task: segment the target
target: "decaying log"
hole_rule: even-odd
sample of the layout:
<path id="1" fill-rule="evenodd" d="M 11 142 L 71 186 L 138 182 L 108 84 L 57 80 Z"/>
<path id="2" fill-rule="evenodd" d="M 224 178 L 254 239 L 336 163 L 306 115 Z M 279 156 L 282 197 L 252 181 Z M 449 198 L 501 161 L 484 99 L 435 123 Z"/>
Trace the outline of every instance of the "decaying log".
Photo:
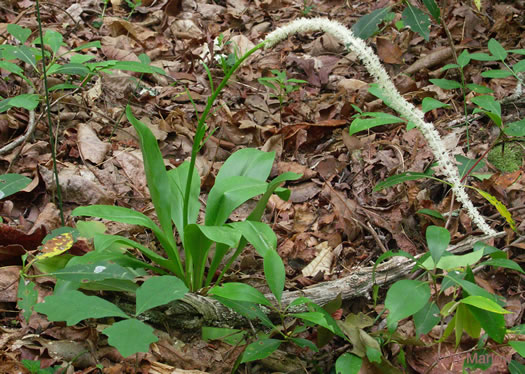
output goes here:
<path id="1" fill-rule="evenodd" d="M 154 309 L 143 314 L 143 320 L 154 325 L 168 329 L 196 330 L 204 326 L 231 327 L 243 327 L 249 325 L 246 319 L 212 298 L 192 293 L 187 295 L 182 299 Z M 367 297 L 374 284 L 372 277 L 373 267 L 357 267 L 347 276 L 337 280 L 324 282 L 298 291 L 288 291 L 283 293 L 282 303 L 286 306 L 298 297 L 303 296 L 307 297 L 317 304 L 322 306 L 334 299 L 340 294 L 344 301 L 363 296 Z M 375 277 L 375 284 L 380 285 L 391 283 L 409 274 L 415 262 L 403 257 L 395 257 L 377 266 Z M 450 246 L 447 250 L 453 253 L 467 252 L 476 242 L 490 239 L 489 235 L 482 237 L 471 237 L 456 245 Z M 116 300 L 117 304 L 125 310 L 134 311 L 135 307 L 134 297 L 128 295 L 125 300 Z M 266 295 L 269 300 L 274 300 L 272 295 Z M 497 237 L 501 237 L 505 233 L 498 233 Z"/>

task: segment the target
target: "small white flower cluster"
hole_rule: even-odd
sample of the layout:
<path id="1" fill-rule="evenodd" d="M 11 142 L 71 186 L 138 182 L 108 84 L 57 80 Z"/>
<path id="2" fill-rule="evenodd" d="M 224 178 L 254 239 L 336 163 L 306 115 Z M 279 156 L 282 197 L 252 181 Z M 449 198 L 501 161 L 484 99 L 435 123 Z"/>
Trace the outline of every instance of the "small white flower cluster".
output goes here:
<path id="1" fill-rule="evenodd" d="M 403 117 L 416 125 L 425 137 L 437 160 L 442 172 L 452 185 L 452 189 L 474 223 L 487 235 L 494 236 L 496 232 L 487 223 L 472 203 L 460 181 L 458 172 L 438 133 L 432 124 L 425 122 L 423 112 L 404 99 L 398 91 L 380 62 L 377 56 L 369 46 L 361 39 L 354 36 L 351 30 L 338 22 L 322 18 L 313 18 L 309 19 L 299 19 L 277 29 L 268 35 L 265 40 L 265 48 L 270 48 L 291 35 L 304 32 L 323 31 L 337 38 L 345 45 L 355 52 L 361 60 L 368 71 L 373 77 L 384 93 L 391 101 L 391 106 Z"/>

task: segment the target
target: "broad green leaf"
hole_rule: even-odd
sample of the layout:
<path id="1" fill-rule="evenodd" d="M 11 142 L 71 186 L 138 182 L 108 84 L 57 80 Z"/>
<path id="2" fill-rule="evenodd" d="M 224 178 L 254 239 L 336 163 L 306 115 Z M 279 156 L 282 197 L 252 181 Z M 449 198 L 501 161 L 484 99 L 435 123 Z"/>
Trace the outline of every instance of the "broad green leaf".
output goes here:
<path id="1" fill-rule="evenodd" d="M 258 201 L 256 206 L 253 211 L 249 214 L 248 220 L 255 221 L 260 221 L 266 207 L 269 199 L 274 192 L 279 186 L 282 183 L 289 180 L 295 180 L 300 179 L 301 175 L 294 173 L 290 172 L 286 172 L 273 179 L 270 183 L 268 183 L 267 189 L 262 197 Z M 280 198 L 284 200 L 288 200 L 289 196 L 287 198 L 280 193 Z"/>
<path id="2" fill-rule="evenodd" d="M 96 58 L 96 56 L 88 54 L 74 54 L 70 56 L 70 63 L 81 64 L 85 66 L 84 64 L 89 61 Z M 89 71 L 90 71 L 87 67 L 85 68 Z"/>
<path id="3" fill-rule="evenodd" d="M 508 369 L 510 373 L 511 374 L 521 374 L 525 373 L 525 365 L 522 364 L 515 360 L 511 360 L 509 364 L 508 365 Z"/>
<path id="4" fill-rule="evenodd" d="M 5 70 L 14 74 L 21 76 L 23 76 L 23 69 L 17 65 L 8 61 L 2 60 L 0 60 L 0 69 Z"/>
<path id="5" fill-rule="evenodd" d="M 485 162 L 483 161 L 479 161 L 475 159 L 470 159 L 464 156 L 460 155 L 456 155 L 455 157 L 456 159 L 459 163 L 458 167 L 458 171 L 460 175 L 460 177 L 463 177 L 469 170 L 472 174 L 485 166 Z M 476 165 L 475 167 L 473 166 Z"/>
<path id="6" fill-rule="evenodd" d="M 466 305 L 470 312 L 489 336 L 498 343 L 502 343 L 504 339 L 506 331 L 504 315 L 490 312 L 470 305 Z"/>
<path id="7" fill-rule="evenodd" d="M 365 40 L 375 34 L 379 30 L 378 25 L 387 17 L 390 12 L 390 7 L 385 7 L 374 11 L 367 15 L 360 17 L 358 21 L 353 25 L 351 29 L 355 36 Z"/>
<path id="8" fill-rule="evenodd" d="M 302 338 L 296 338 L 293 337 L 289 338 L 289 340 L 298 346 L 302 348 L 307 348 L 313 351 L 314 352 L 318 352 L 319 350 L 319 348 L 310 340 Z"/>
<path id="9" fill-rule="evenodd" d="M 446 70 L 458 68 L 461 67 L 457 64 L 447 64 L 440 69 L 442 70 Z"/>
<path id="10" fill-rule="evenodd" d="M 479 108 L 475 108 L 473 112 L 473 114 L 480 113 L 482 113 L 488 116 L 497 126 L 502 127 L 502 119 L 499 115 Z"/>
<path id="11" fill-rule="evenodd" d="M 216 183 L 234 176 L 244 176 L 261 181 L 266 181 L 271 171 L 275 156 L 275 152 L 265 152 L 252 148 L 245 148 L 235 152 L 227 159 L 218 172 L 216 179 Z"/>
<path id="12" fill-rule="evenodd" d="M 265 278 L 271 291 L 278 301 L 280 302 L 282 294 L 284 289 L 285 281 L 286 276 L 285 269 L 283 262 L 281 258 L 277 253 L 278 252 L 272 250 L 267 252 L 263 260 Z"/>
<path id="13" fill-rule="evenodd" d="M 498 59 L 497 57 L 489 55 L 490 54 L 484 53 L 471 53 L 470 56 L 471 59 L 481 61 L 497 61 Z"/>
<path id="14" fill-rule="evenodd" d="M 286 307 L 289 308 L 300 305 L 307 304 L 313 304 L 313 301 L 310 299 L 306 297 L 299 297 L 295 299 Z"/>
<path id="15" fill-rule="evenodd" d="M 507 52 L 503 46 L 496 40 L 492 38 L 491 38 L 488 43 L 488 48 L 492 55 L 499 59 L 500 60 L 505 60 L 507 56 Z"/>
<path id="16" fill-rule="evenodd" d="M 329 313 L 328 313 L 319 306 L 313 303 L 308 305 L 315 310 L 311 312 L 293 313 L 291 316 L 302 319 L 302 320 L 311 322 L 315 324 L 323 327 L 327 329 L 334 334 L 340 337 L 344 337 L 344 334 L 336 322 Z"/>
<path id="17" fill-rule="evenodd" d="M 222 340 L 228 344 L 233 345 L 237 345 L 243 343 L 244 337 L 247 331 L 243 330 L 230 328 L 222 328 L 206 326 L 203 326 L 201 332 L 201 338 L 207 342 L 211 340 Z"/>
<path id="18" fill-rule="evenodd" d="M 368 346 L 366 346 L 366 355 L 368 359 L 370 362 L 381 363 L 382 357 L 381 351 L 375 348 Z"/>
<path id="19" fill-rule="evenodd" d="M 386 105 L 393 109 L 392 104 L 390 97 L 387 96 L 382 88 L 376 83 L 371 83 L 368 88 L 368 92 L 382 100 L 385 104 Z M 362 114 L 370 114 L 368 113 L 363 113 L 359 111 Z"/>
<path id="20" fill-rule="evenodd" d="M 412 31 L 416 32 L 421 35 L 424 39 L 428 41 L 429 39 L 430 20 L 427 14 L 426 14 L 418 8 L 413 6 L 407 1 L 406 7 L 402 14 L 404 23 L 413 30 Z"/>
<path id="21" fill-rule="evenodd" d="M 63 38 L 61 34 L 60 33 L 53 30 L 46 30 L 45 34 L 44 35 L 44 44 L 49 46 L 53 52 L 53 55 L 57 53 L 61 45 L 65 45 L 63 42 Z"/>
<path id="22" fill-rule="evenodd" d="M 265 223 L 253 221 L 240 221 L 231 223 L 229 225 L 240 231 L 245 239 L 251 244 L 252 244 L 259 255 L 264 258 L 269 251 L 275 251 L 277 246 L 277 237 L 272 229 Z"/>
<path id="23" fill-rule="evenodd" d="M 511 213 L 508 210 L 503 203 L 502 203 L 495 197 L 480 189 L 474 188 L 474 189 L 495 207 L 498 211 L 505 219 L 509 225 L 512 230 L 516 231 L 516 224 L 512 217 Z"/>
<path id="24" fill-rule="evenodd" d="M 374 117 L 372 118 L 364 118 L 360 117 L 353 120 L 350 126 L 349 130 L 349 134 L 352 135 L 361 131 L 367 130 L 374 127 L 390 124 L 404 122 L 404 120 L 396 116 L 386 113 L 364 113 L 362 114 Z"/>
<path id="25" fill-rule="evenodd" d="M 123 292 L 134 293 L 139 286 L 133 281 L 128 280 L 110 279 L 104 279 L 106 280 L 97 281 L 86 283 L 80 284 L 72 282 L 64 282 L 67 287 L 68 285 L 72 287 L 65 290 L 66 291 L 80 288 L 87 291 L 100 291 Z M 57 288 L 55 287 L 55 293 Z"/>
<path id="26" fill-rule="evenodd" d="M 466 85 L 467 88 L 475 92 L 481 94 L 485 94 L 491 93 L 495 92 L 491 89 L 485 86 L 471 83 L 470 83 Z"/>
<path id="27" fill-rule="evenodd" d="M 413 319 L 416 329 L 416 337 L 419 338 L 419 336 L 426 334 L 431 331 L 433 327 L 437 325 L 440 320 L 439 313 L 440 311 L 437 305 L 433 302 L 427 302 L 424 307 L 413 315 Z"/>
<path id="28" fill-rule="evenodd" d="M 128 208 L 116 206 L 104 205 L 93 205 L 89 206 L 76 207 L 71 214 L 73 216 L 84 216 L 101 218 L 118 222 L 142 226 L 150 229 L 156 234 L 161 232 L 158 226 L 147 216 L 141 213 Z"/>
<path id="29" fill-rule="evenodd" d="M 177 268 L 175 274 L 182 278 L 184 273 L 173 234 L 173 226 L 171 218 L 172 210 L 171 206 L 181 202 L 170 200 L 173 195 L 171 185 L 157 141 L 151 130 L 144 124 L 135 118 L 129 105 L 126 107 L 126 116 L 133 126 L 139 135 L 142 154 L 144 161 L 144 167 L 149 191 L 164 235 L 157 236 L 169 258 Z"/>
<path id="30" fill-rule="evenodd" d="M 184 242 L 185 231 L 183 225 L 183 203 L 190 163 L 187 160 L 175 169 L 168 171 L 168 176 L 172 187 L 173 197 L 172 195 L 173 202 L 171 205 L 171 217 L 176 227 L 182 242 Z M 192 178 L 188 204 L 189 204 L 187 222 L 188 224 L 192 224 L 196 223 L 200 207 L 199 197 L 200 193 L 200 178 L 196 167 L 194 168 Z"/>
<path id="31" fill-rule="evenodd" d="M 17 308 L 21 311 L 24 318 L 27 323 L 33 311 L 33 308 L 36 304 L 38 300 L 38 292 L 35 288 L 35 284 L 22 276 L 21 275 L 18 286 L 17 297 Z"/>
<path id="32" fill-rule="evenodd" d="M 274 351 L 278 349 L 282 341 L 275 339 L 261 339 L 247 346 L 243 354 L 242 358 L 241 363 L 244 363 L 262 359 L 267 357 L 273 353 Z"/>
<path id="33" fill-rule="evenodd" d="M 490 112 L 496 114 L 500 117 L 501 117 L 501 104 L 492 96 L 488 95 L 484 95 L 482 96 L 478 96 L 471 99 L 473 103 Z"/>
<path id="34" fill-rule="evenodd" d="M 362 364 L 362 358 L 350 353 L 345 353 L 340 355 L 337 360 L 335 364 L 335 368 L 336 374 L 358 374 L 361 368 Z"/>
<path id="35" fill-rule="evenodd" d="M 148 127 L 140 121 L 135 118 L 131 110 L 130 105 L 126 109 L 127 117 L 139 135 L 144 162 L 144 168 L 151 197 L 163 231 L 167 235 L 172 236 L 171 213 L 170 205 L 166 200 L 170 198 L 172 194 L 169 180 L 164 163 L 156 138 Z M 145 226 L 151 228 L 153 227 Z"/>
<path id="36" fill-rule="evenodd" d="M 511 53 L 523 55 L 525 55 L 525 49 L 512 49 L 514 50 L 510 50 L 507 52 Z"/>
<path id="37" fill-rule="evenodd" d="M 509 344 L 519 355 L 525 358 L 525 342 L 523 341 L 510 341 Z"/>
<path id="38" fill-rule="evenodd" d="M 132 280 L 138 275 L 128 269 L 114 263 L 104 262 L 97 262 L 99 263 L 70 265 L 62 269 L 49 274 L 59 279 L 80 283 L 84 283 L 109 279 Z"/>
<path id="39" fill-rule="evenodd" d="M 443 79 L 430 79 L 429 81 L 433 84 L 443 89 L 449 90 L 461 88 L 461 84 L 458 82 L 453 80 Z"/>
<path id="40" fill-rule="evenodd" d="M 216 242 L 216 250 L 209 270 L 210 274 L 214 274 L 219 265 L 222 261 L 229 248 L 236 247 L 240 241 L 241 233 L 233 228 L 228 226 L 207 226 L 194 224 L 186 225 L 185 231 L 186 233 L 184 241 L 184 245 L 186 256 L 186 265 L 187 273 L 193 289 L 198 289 L 202 287 L 203 278 L 208 256 L 208 252 L 213 242 Z"/>
<path id="41" fill-rule="evenodd" d="M 504 316 L 500 314 L 489 312 L 470 305 L 462 304 L 468 308 L 470 312 L 492 339 L 499 343 L 503 341 L 506 332 Z M 461 278 L 462 273 L 454 272 L 449 272 L 444 279 L 460 285 L 463 290 L 465 296 L 473 295 L 478 296 L 482 296 L 491 300 L 501 305 L 504 303 L 499 300 L 497 296 L 469 281 Z"/>
<path id="42" fill-rule="evenodd" d="M 113 246 L 118 245 L 119 248 L 135 248 L 139 250 L 147 257 L 152 261 L 160 266 L 173 272 L 177 271 L 176 270 L 173 263 L 167 259 L 161 256 L 152 250 L 130 239 L 121 236 L 115 235 L 97 234 L 94 238 L 94 244 L 96 251 L 104 251 Z"/>
<path id="43" fill-rule="evenodd" d="M 239 301 L 243 301 L 270 306 L 272 305 L 261 292 L 249 285 L 242 283 L 234 282 L 226 283 L 221 286 L 216 286 L 212 288 L 209 292 L 210 295 L 213 295 L 228 299 Z"/>
<path id="44" fill-rule="evenodd" d="M 152 74 L 156 73 L 157 74 L 166 75 L 166 72 L 162 69 L 154 66 L 143 64 L 142 62 L 132 61 L 117 61 L 107 67 L 110 69 L 115 70 L 131 71 L 134 72 Z"/>
<path id="45" fill-rule="evenodd" d="M 467 306 L 463 304 L 458 304 L 457 307 L 455 317 L 455 328 L 456 342 L 456 346 L 458 346 L 460 342 L 464 330 L 470 336 L 475 339 L 479 338 L 481 330 L 481 326 L 473 316 Z"/>
<path id="46" fill-rule="evenodd" d="M 480 309 L 499 314 L 509 314 L 512 313 L 504 309 L 496 303 L 490 299 L 486 298 L 482 296 L 469 296 L 460 300 L 461 303 L 471 305 Z"/>
<path id="47" fill-rule="evenodd" d="M 507 70 L 498 69 L 494 69 L 492 70 L 488 70 L 481 73 L 481 76 L 485 78 L 492 78 L 494 79 L 505 78 L 513 75 L 511 71 Z"/>
<path id="48" fill-rule="evenodd" d="M 139 352 L 148 352 L 150 344 L 158 341 L 158 337 L 154 333 L 154 329 L 143 322 L 133 319 L 129 319 L 117 322 L 102 331 L 102 333 L 108 336 L 108 343 L 112 346 L 116 348 L 123 357 L 128 357 Z"/>
<path id="49" fill-rule="evenodd" d="M 427 97 L 423 99 L 422 104 L 422 111 L 425 113 L 432 110 L 439 108 L 446 107 L 450 107 L 450 105 L 448 104 L 442 103 L 441 101 L 428 97 Z"/>
<path id="50" fill-rule="evenodd" d="M 166 304 L 172 301 L 181 299 L 189 290 L 181 279 L 173 276 L 155 276 L 145 281 L 136 291 L 136 316 L 148 310 L 158 306 Z"/>
<path id="51" fill-rule="evenodd" d="M 521 60 L 512 66 L 513 71 L 517 73 L 520 72 L 525 72 L 525 60 Z"/>
<path id="52" fill-rule="evenodd" d="M 424 214 L 441 220 L 445 220 L 445 217 L 439 212 L 435 210 L 429 209 L 424 208 L 417 211 L 416 213 L 420 214 Z"/>
<path id="53" fill-rule="evenodd" d="M 440 259 L 445 252 L 450 242 L 450 234 L 448 230 L 442 227 L 434 226 L 429 226 L 426 231 L 426 238 L 428 247 L 432 257 L 434 263 L 438 263 Z"/>
<path id="54" fill-rule="evenodd" d="M 458 57 L 458 63 L 462 69 L 463 68 L 470 62 L 470 56 L 468 51 L 467 50 L 463 50 L 463 51 Z"/>
<path id="55" fill-rule="evenodd" d="M 37 71 L 38 71 L 36 64 L 36 58 L 33 49 L 24 45 L 19 45 L 21 46 L 17 46 L 10 51 L 15 58 L 19 59 L 24 62 L 28 63 L 30 65 Z"/>
<path id="56" fill-rule="evenodd" d="M 385 306 L 389 311 L 387 318 L 387 324 L 390 326 L 394 325 L 401 320 L 414 314 L 423 308 L 427 303 L 430 297 L 430 287 L 428 283 L 414 280 L 401 280 L 394 283 L 387 292 L 385 302 Z"/>
<path id="57" fill-rule="evenodd" d="M 438 5 L 436 4 L 435 0 L 423 0 L 423 2 L 427 9 L 430 13 L 434 19 L 439 25 L 441 22 L 440 13 L 440 9 Z"/>
<path id="58" fill-rule="evenodd" d="M 208 272 L 204 286 L 204 287 L 208 287 L 216 277 L 217 271 L 219 267 L 223 262 L 225 258 L 227 253 L 231 250 L 230 246 L 220 243 L 215 243 L 215 249 L 212 260 L 210 264 L 207 272 Z M 233 256 L 234 258 L 237 253 L 241 254 L 238 248 L 235 253 L 231 256 L 226 265 L 222 268 L 221 274 L 225 273 L 228 269 L 227 270 L 228 265 L 234 261 Z M 239 246 L 243 243 L 240 241 Z M 205 250 L 208 251 L 208 249 Z"/>
<path id="59" fill-rule="evenodd" d="M 497 259 L 492 259 L 481 263 L 478 265 L 483 266 L 490 266 L 497 267 L 506 268 L 517 271 L 523 274 L 525 274 L 525 272 L 521 267 L 519 264 L 512 260 L 504 258 L 495 258 Z"/>
<path id="60" fill-rule="evenodd" d="M 0 199 L 1 199 L 16 193 L 28 186 L 31 182 L 31 179 L 25 176 L 17 174 L 5 174 L 0 176 Z"/>
<path id="61" fill-rule="evenodd" d="M 231 176 L 216 181 L 208 196 L 205 219 L 205 224 L 209 226 L 218 226 L 224 224 L 232 212 L 243 203 L 252 198 L 265 192 L 267 188 L 267 183 L 258 179 L 245 176 Z"/>
<path id="62" fill-rule="evenodd" d="M 23 108 L 29 110 L 34 110 L 39 104 L 40 100 L 40 96 L 36 94 L 20 94 L 22 95 L 15 96 L 4 100 L 0 102 L 0 113 L 4 112 L 8 110 L 13 107 Z"/>
<path id="63" fill-rule="evenodd" d="M 50 71 L 49 74 L 59 74 L 74 75 L 78 75 L 83 77 L 88 75 L 90 72 L 90 70 L 82 64 L 78 63 L 70 63 L 68 64 L 62 65 L 58 65 L 56 64 L 52 66 L 53 70 Z"/>
<path id="64" fill-rule="evenodd" d="M 483 255 L 482 251 L 477 251 L 462 255 L 458 255 L 448 254 L 441 257 L 437 264 L 434 262 L 432 258 L 428 258 L 427 260 L 422 263 L 422 266 L 428 270 L 436 268 L 446 270 L 450 270 L 462 267 L 470 266 L 476 264 L 480 260 Z"/>
<path id="65" fill-rule="evenodd" d="M 522 119 L 522 120 L 506 124 L 503 130 L 504 133 L 509 136 L 524 137 L 525 135 L 525 119 Z"/>
<path id="66" fill-rule="evenodd" d="M 40 96 L 37 94 L 22 94 L 17 96 L 16 96 L 9 99 L 9 105 L 12 107 L 18 107 L 23 108 L 29 110 L 34 110 L 38 105 L 40 101 Z"/>
<path id="67" fill-rule="evenodd" d="M 488 298 L 496 302 L 501 305 L 504 304 L 498 300 L 497 296 L 491 293 L 471 282 L 467 280 L 461 278 L 460 275 L 465 273 L 455 272 L 457 271 L 452 271 L 447 274 L 444 279 L 447 279 L 458 285 L 466 292 L 470 295 L 481 296 Z M 481 252 L 480 250 L 475 252 Z"/>
<path id="68" fill-rule="evenodd" d="M 22 44 L 24 44 L 27 40 L 31 34 L 31 30 L 27 28 L 22 27 L 16 24 L 7 24 L 7 31 Z"/>
<path id="69" fill-rule="evenodd" d="M 103 222 L 97 221 L 77 221 L 76 225 L 79 235 L 87 239 L 93 239 L 96 234 L 104 234 L 107 228 Z"/>
<path id="70" fill-rule="evenodd" d="M 10 99 L 6 99 L 1 101 L 0 102 L 0 113 L 3 113 L 11 109 L 11 105 L 10 107 L 9 102 Z"/>
<path id="71" fill-rule="evenodd" d="M 394 175 L 381 182 L 377 183 L 374 189 L 375 192 L 380 191 L 383 189 L 408 181 L 415 180 L 432 177 L 433 171 L 434 170 L 430 169 L 426 173 L 414 172 L 407 172 L 399 174 Z"/>
<path id="72" fill-rule="evenodd" d="M 62 294 L 47 296 L 43 302 L 35 305 L 33 309 L 39 313 L 47 315 L 48 321 L 66 321 L 68 326 L 72 326 L 85 319 L 92 318 L 117 317 L 129 318 L 122 310 L 112 303 L 96 296 L 88 296 L 78 291 L 67 291 Z"/>
<path id="73" fill-rule="evenodd" d="M 473 251 L 475 251 L 482 250 L 484 256 L 486 255 L 490 255 L 492 259 L 498 258 L 502 258 L 506 259 L 507 258 L 507 254 L 503 251 L 496 248 L 487 244 L 487 243 L 480 241 L 479 241 L 475 243 L 473 247 Z"/>

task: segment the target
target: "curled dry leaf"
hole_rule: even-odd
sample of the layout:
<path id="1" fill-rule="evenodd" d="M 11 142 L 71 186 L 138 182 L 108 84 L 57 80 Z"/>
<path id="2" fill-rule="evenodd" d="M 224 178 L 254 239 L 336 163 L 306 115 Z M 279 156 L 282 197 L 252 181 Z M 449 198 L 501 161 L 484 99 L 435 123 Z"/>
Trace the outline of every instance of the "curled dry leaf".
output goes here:
<path id="1" fill-rule="evenodd" d="M 100 140 L 92 127 L 89 123 L 80 123 L 78 126 L 78 146 L 80 151 L 83 158 L 97 164 L 101 163 L 104 159 L 106 154 L 110 149 L 111 145 Z"/>
<path id="2" fill-rule="evenodd" d="M 325 274 L 329 274 L 333 259 L 334 255 L 333 254 L 332 248 L 328 246 L 328 242 L 326 241 L 317 245 L 315 248 L 321 252 L 317 255 L 312 262 L 302 269 L 302 273 L 305 277 L 309 276 L 314 277 L 321 272 Z"/>

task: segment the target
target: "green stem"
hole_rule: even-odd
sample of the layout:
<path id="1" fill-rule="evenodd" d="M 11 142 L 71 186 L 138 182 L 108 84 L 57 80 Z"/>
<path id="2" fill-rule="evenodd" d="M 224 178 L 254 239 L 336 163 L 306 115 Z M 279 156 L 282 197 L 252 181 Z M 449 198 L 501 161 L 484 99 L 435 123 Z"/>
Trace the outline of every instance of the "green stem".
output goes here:
<path id="1" fill-rule="evenodd" d="M 207 128 L 205 123 L 214 102 L 233 74 L 247 58 L 265 45 L 265 42 L 260 43 L 243 55 L 227 73 L 219 85 L 208 99 L 207 104 L 200 117 L 198 123 L 194 139 L 187 180 L 184 196 L 183 211 L 183 228 L 188 224 L 188 219 L 189 201 L 191 186 L 193 171 L 195 167 L 196 157 L 198 152 L 202 146 L 202 142 Z"/>
<path id="2" fill-rule="evenodd" d="M 52 128 L 52 123 L 50 111 L 49 91 L 48 88 L 47 75 L 45 59 L 45 51 L 44 46 L 39 3 L 39 0 L 36 0 L 36 9 L 38 25 L 42 55 L 43 78 L 45 93 L 46 107 L 47 121 L 48 119 L 49 139 L 53 162 L 53 170 L 55 177 L 55 179 L 60 216 L 62 226 L 65 226 L 65 221 L 64 217 L 61 189 L 59 181 L 56 158 L 56 153 L 53 129 Z"/>

